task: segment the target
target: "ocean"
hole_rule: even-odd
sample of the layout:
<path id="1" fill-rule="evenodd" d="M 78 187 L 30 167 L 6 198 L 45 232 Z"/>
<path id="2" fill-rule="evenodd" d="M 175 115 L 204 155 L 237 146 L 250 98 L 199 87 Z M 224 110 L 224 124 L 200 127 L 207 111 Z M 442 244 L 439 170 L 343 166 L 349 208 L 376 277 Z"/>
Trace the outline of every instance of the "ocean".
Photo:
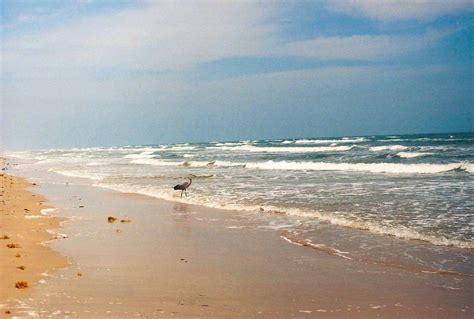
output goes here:
<path id="1" fill-rule="evenodd" d="M 374 259 L 388 261 L 394 253 L 406 263 L 433 269 L 464 271 L 473 270 L 474 197 L 474 133 L 452 133 L 448 134 L 435 134 L 256 140 L 195 143 L 141 145 L 25 151 L 6 153 L 19 164 L 15 169 L 44 181 L 54 182 L 66 177 L 69 183 L 84 183 L 121 192 L 142 194 L 162 199 L 230 210 L 245 217 L 249 221 L 265 221 L 262 229 L 280 232 L 282 238 L 294 244 L 311 246 L 344 258 L 361 260 Z M 174 185 L 183 182 L 187 175 L 194 175 L 187 197 L 172 189 Z M 235 225 L 236 230 L 247 225 Z"/>

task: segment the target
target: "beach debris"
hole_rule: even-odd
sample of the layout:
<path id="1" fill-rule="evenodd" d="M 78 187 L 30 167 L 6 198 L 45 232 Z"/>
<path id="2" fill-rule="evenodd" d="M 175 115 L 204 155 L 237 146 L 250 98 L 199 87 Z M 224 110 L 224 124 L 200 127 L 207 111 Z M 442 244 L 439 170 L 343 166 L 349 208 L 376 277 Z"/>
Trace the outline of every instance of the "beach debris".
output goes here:
<path id="1" fill-rule="evenodd" d="M 199 306 L 203 307 L 209 307 L 209 305 L 205 304 L 203 304 Z"/>
<path id="2" fill-rule="evenodd" d="M 122 233 L 123 231 L 120 229 L 116 229 L 117 234 L 118 233 Z"/>
<path id="3" fill-rule="evenodd" d="M 12 243 L 10 243 L 6 245 L 8 248 L 20 248 L 22 247 L 18 244 Z"/>
<path id="4" fill-rule="evenodd" d="M 23 266 L 19 266 L 15 268 L 22 270 L 25 270 L 26 267 L 22 265 Z"/>
<path id="5" fill-rule="evenodd" d="M 29 287 L 29 285 L 27 281 L 17 281 L 15 284 L 15 288 L 20 289 L 24 289 Z"/>
<path id="6" fill-rule="evenodd" d="M 18 253 L 15 255 L 16 258 L 20 258 L 21 256 L 22 255 Z"/>
<path id="7" fill-rule="evenodd" d="M 270 213 L 282 215 L 285 215 L 286 213 L 284 211 L 274 210 L 270 210 Z"/>
<path id="8" fill-rule="evenodd" d="M 80 205 L 79 208 L 84 208 L 84 206 L 82 205 Z"/>
<path id="9" fill-rule="evenodd" d="M 113 216 L 109 216 L 107 219 L 108 223 L 112 223 L 116 221 L 117 219 L 117 218 Z"/>
<path id="10" fill-rule="evenodd" d="M 6 314 L 11 314 L 11 311 L 10 310 L 6 310 L 5 313 Z"/>
<path id="11" fill-rule="evenodd" d="M 262 212 L 264 212 L 265 211 L 263 207 L 261 207 L 258 209 Z"/>
<path id="12" fill-rule="evenodd" d="M 0 238 L 6 240 L 9 239 L 11 238 L 7 235 L 5 235 Z"/>
<path id="13" fill-rule="evenodd" d="M 61 239 L 65 239 L 69 237 L 67 234 L 63 234 L 62 233 L 58 234 L 54 236 L 51 238 L 52 240 Z"/>
<path id="14" fill-rule="evenodd" d="M 32 183 L 33 186 L 37 186 L 37 184 L 36 183 Z"/>
<path id="15" fill-rule="evenodd" d="M 123 223 L 130 223 L 133 221 L 129 219 L 121 219 L 120 222 Z"/>
<path id="16" fill-rule="evenodd" d="M 80 277 L 84 275 L 80 272 L 78 272 L 77 275 L 78 276 Z"/>

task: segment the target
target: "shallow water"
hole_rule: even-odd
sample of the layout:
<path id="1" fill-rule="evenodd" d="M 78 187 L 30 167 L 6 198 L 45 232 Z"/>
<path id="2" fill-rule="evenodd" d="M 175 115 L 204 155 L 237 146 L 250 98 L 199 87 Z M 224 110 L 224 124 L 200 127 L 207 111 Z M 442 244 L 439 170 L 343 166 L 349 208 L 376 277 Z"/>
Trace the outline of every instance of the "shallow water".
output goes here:
<path id="1" fill-rule="evenodd" d="M 306 318 L 320 312 L 329 318 L 472 318 L 473 277 L 457 274 L 443 274 L 429 270 L 430 265 L 408 263 L 413 256 L 422 256 L 424 245 L 413 241 L 404 242 L 393 238 L 351 228 L 342 228 L 326 223 L 317 224 L 302 220 L 298 226 L 295 217 L 282 214 L 259 214 L 213 209 L 130 194 L 122 194 L 88 185 L 73 185 L 70 178 L 60 176 L 52 183 L 40 182 L 33 190 L 44 195 L 56 209 L 45 209 L 42 213 L 68 217 L 62 228 L 56 231 L 66 235 L 49 243 L 55 250 L 71 258 L 71 266 L 52 273 L 43 274 L 43 279 L 36 285 L 30 297 L 21 301 L 14 315 L 60 318 L 68 317 L 91 318 L 129 318 L 133 317 L 162 318 L 178 317 L 229 318 L 267 317 L 272 318 Z M 442 255 L 452 258 L 455 248 L 434 245 L 440 249 L 440 255 L 424 259 L 440 261 Z M 131 223 L 108 223 L 109 215 L 130 219 Z M 364 255 L 355 248 L 361 243 L 371 243 Z M 346 251 L 329 245 L 335 240 Z M 34 180 L 44 180 L 39 171 Z"/>
<path id="2" fill-rule="evenodd" d="M 348 251 L 351 258 L 365 260 L 389 260 L 402 258 L 404 263 L 423 269 L 466 271 L 472 270 L 474 263 L 472 254 L 474 227 L 474 133 L 446 134 L 267 140 L 161 145 L 151 145 L 44 150 L 8 153 L 20 164 L 16 169 L 30 176 L 36 176 L 45 181 L 57 181 L 60 176 L 71 183 L 83 183 L 125 192 L 144 194 L 158 198 L 238 211 L 253 220 L 264 218 L 269 221 L 269 229 L 282 231 L 295 241 L 323 245 L 335 251 Z M 182 197 L 171 188 L 189 174 L 195 175 L 188 197 Z M 391 248 L 388 252 L 380 243 L 379 235 L 388 236 Z"/>

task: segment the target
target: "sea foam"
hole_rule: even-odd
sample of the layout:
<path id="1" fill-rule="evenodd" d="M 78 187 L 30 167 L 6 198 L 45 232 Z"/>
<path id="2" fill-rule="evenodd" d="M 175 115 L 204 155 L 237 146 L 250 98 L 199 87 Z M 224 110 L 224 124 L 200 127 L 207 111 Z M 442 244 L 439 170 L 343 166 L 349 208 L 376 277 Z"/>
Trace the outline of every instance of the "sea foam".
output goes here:
<path id="1" fill-rule="evenodd" d="M 447 238 L 444 236 L 436 236 L 423 234 L 416 230 L 400 225 L 384 225 L 376 221 L 364 221 L 351 218 L 352 214 L 345 212 L 325 212 L 314 210 L 310 210 L 299 208 L 289 208 L 273 206 L 247 205 L 236 204 L 220 202 L 215 200 L 207 200 L 197 197 L 191 197 L 181 198 L 171 190 L 158 189 L 150 185 L 146 186 L 138 186 L 119 184 L 108 184 L 98 183 L 93 186 L 111 189 L 121 192 L 130 193 L 135 193 L 166 200 L 201 205 L 213 208 L 236 211 L 243 211 L 259 213 L 272 213 L 309 218 L 314 218 L 334 225 L 365 230 L 378 234 L 387 235 L 391 235 L 400 238 L 421 240 L 429 242 L 436 245 L 447 246 L 453 246 L 461 248 L 474 248 L 474 242 Z M 284 226 L 289 228 L 289 225 Z"/>
<path id="2" fill-rule="evenodd" d="M 375 152 L 382 151 L 388 151 L 386 150 L 392 151 L 396 151 L 407 150 L 408 148 L 407 146 L 399 145 L 391 145 L 387 146 L 377 146 L 371 147 L 368 149 Z"/>
<path id="3" fill-rule="evenodd" d="M 456 170 L 464 170 L 469 172 L 473 172 L 473 165 L 469 163 L 432 164 L 410 164 L 388 163 L 338 163 L 316 162 L 300 162 L 278 161 L 269 161 L 265 162 L 247 163 L 246 168 L 273 170 L 318 170 L 322 171 L 326 170 L 343 171 L 365 171 L 375 173 L 411 174 L 431 174 L 451 171 Z"/>
<path id="4" fill-rule="evenodd" d="M 153 153 L 155 152 L 153 151 L 146 151 L 136 154 L 137 153 L 132 154 L 128 154 L 124 156 L 124 158 L 137 159 L 148 158 L 152 158 L 154 157 Z"/>
<path id="5" fill-rule="evenodd" d="M 422 156 L 431 155 L 431 153 L 427 153 L 413 152 L 400 152 L 395 155 L 399 156 L 401 158 L 414 158 Z"/>
<path id="6" fill-rule="evenodd" d="M 250 145 L 244 145 L 242 146 L 234 146 L 208 147 L 208 149 L 215 149 L 233 151 L 261 152 L 264 153 L 302 153 L 325 152 L 336 152 L 352 150 L 353 146 L 332 146 L 310 147 L 261 147 Z"/>
<path id="7" fill-rule="evenodd" d="M 297 144 L 324 144 L 343 143 L 362 143 L 366 141 L 366 139 L 364 138 L 344 138 L 342 139 L 305 139 L 295 140 L 294 143 Z M 286 141 L 282 142 L 283 143 Z"/>

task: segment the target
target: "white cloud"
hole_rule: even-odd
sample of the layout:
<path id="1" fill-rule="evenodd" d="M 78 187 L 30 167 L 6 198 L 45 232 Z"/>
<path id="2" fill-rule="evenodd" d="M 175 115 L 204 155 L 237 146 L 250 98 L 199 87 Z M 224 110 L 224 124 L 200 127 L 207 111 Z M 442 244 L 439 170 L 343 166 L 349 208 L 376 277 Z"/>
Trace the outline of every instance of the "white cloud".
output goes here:
<path id="1" fill-rule="evenodd" d="M 410 19 L 426 21 L 432 21 L 439 17 L 447 15 L 455 15 L 473 11 L 474 5 L 473 0 L 326 0 L 330 9 L 350 15 L 363 15 L 376 20 L 387 22 L 398 20 L 406 20 Z"/>
<path id="2" fill-rule="evenodd" d="M 135 69 L 174 69 L 186 67 L 199 63 L 228 57 L 256 55 L 270 45 L 278 27 L 265 21 L 271 13 L 271 7 L 263 8 L 256 4 L 248 3 L 200 3 L 188 2 L 181 4 L 170 2 L 154 2 L 146 7 L 125 10 L 119 13 L 84 18 L 59 28 L 31 33 L 13 38 L 5 38 L 3 49 L 5 65 L 10 69 L 15 67 L 30 68 L 45 68 L 52 67 L 71 68 L 89 66 L 113 67 L 118 66 Z"/>
<path id="3" fill-rule="evenodd" d="M 442 38 L 456 31 L 452 29 L 443 31 L 435 30 L 429 31 L 424 34 L 417 36 L 370 35 L 357 35 L 345 37 L 321 37 L 308 40 L 289 43 L 280 48 L 276 53 L 281 55 L 300 56 L 322 59 L 361 60 L 370 60 L 393 57 L 434 47 Z"/>
<path id="4" fill-rule="evenodd" d="M 181 69 L 203 63 L 231 57 L 252 56 L 256 57 L 281 56 L 295 56 L 321 59 L 370 60 L 392 57 L 433 47 L 441 38 L 453 31 L 430 31 L 418 36 L 368 35 L 359 35 L 344 37 L 321 37 L 304 41 L 290 42 L 283 40 L 281 26 L 270 22 L 277 11 L 282 9 L 277 5 L 261 5 L 248 2 L 238 2 L 220 3 L 206 2 L 194 3 L 154 2 L 148 5 L 133 9 L 129 8 L 115 14 L 90 16 L 73 20 L 61 27 L 28 33 L 14 37 L 4 36 L 2 55 L 6 74 L 33 76 L 36 72 L 44 77 L 52 70 L 65 70 L 64 74 L 73 73 L 82 68 L 101 68 L 116 67 L 124 69 L 172 70 Z"/>

